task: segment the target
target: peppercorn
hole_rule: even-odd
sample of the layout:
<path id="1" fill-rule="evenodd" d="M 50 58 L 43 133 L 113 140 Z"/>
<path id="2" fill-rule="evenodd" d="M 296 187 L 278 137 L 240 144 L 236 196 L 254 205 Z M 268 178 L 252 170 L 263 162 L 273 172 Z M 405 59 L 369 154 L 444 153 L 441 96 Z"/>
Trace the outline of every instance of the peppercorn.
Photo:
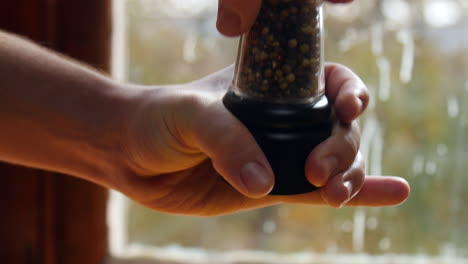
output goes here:
<path id="1" fill-rule="evenodd" d="M 291 73 L 288 75 L 287 74 L 286 80 L 289 82 L 294 82 L 295 80 L 295 75 Z"/>
<path id="2" fill-rule="evenodd" d="M 301 99 L 316 95 L 320 91 L 321 61 L 321 48 L 320 17 L 318 11 L 321 0 L 263 0 L 257 19 L 248 34 L 244 35 L 241 50 L 244 54 L 238 65 L 238 72 L 235 83 L 241 91 L 251 96 L 273 99 Z"/>
<path id="3" fill-rule="evenodd" d="M 298 43 L 296 39 L 292 39 L 288 41 L 288 46 L 291 48 L 296 48 Z"/>
<path id="4" fill-rule="evenodd" d="M 302 53 L 306 53 L 309 52 L 310 48 L 309 45 L 305 44 L 302 44 L 300 48 L 300 49 Z"/>

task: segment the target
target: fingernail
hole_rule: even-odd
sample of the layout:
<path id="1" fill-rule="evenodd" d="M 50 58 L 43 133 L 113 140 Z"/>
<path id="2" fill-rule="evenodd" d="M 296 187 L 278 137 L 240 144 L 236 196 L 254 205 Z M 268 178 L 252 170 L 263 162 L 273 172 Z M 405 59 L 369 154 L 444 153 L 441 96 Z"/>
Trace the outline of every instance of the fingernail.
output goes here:
<path id="1" fill-rule="evenodd" d="M 273 183 L 273 177 L 267 171 L 263 166 L 256 162 L 250 162 L 245 165 L 241 170 L 240 176 L 242 181 L 246 187 L 249 193 L 256 195 L 264 195 L 268 194 L 272 187 Z"/>
<path id="2" fill-rule="evenodd" d="M 343 184 L 347 191 L 347 196 L 348 198 L 338 207 L 340 208 L 344 207 L 349 201 L 353 199 L 356 194 L 354 193 L 353 192 L 353 185 L 351 181 L 345 181 Z"/>
<path id="3" fill-rule="evenodd" d="M 316 183 L 315 185 L 318 187 L 321 187 L 325 185 L 332 173 L 336 168 L 338 165 L 338 161 L 336 157 L 332 156 L 331 156 L 323 159 L 321 163 L 324 171 L 324 175 L 322 175 L 326 178 L 319 179 L 322 181 Z"/>
<path id="4" fill-rule="evenodd" d="M 230 9 L 224 6 L 220 8 L 220 12 L 218 22 L 218 28 L 222 28 L 224 33 L 228 35 L 236 35 L 240 33 L 242 29 L 242 20 L 239 14 L 233 10 Z"/>

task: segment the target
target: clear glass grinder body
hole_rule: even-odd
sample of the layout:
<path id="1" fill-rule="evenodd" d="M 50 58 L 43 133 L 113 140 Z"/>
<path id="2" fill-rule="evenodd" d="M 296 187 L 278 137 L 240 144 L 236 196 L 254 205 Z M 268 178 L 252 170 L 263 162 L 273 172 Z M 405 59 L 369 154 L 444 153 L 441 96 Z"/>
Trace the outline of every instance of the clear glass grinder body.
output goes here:
<path id="1" fill-rule="evenodd" d="M 281 103 L 301 103 L 313 101 L 320 97 L 324 92 L 323 48 L 322 17 L 322 0 L 264 0 L 256 21 L 250 31 L 241 37 L 234 81 L 231 89 L 240 96 L 253 97 L 265 101 Z"/>
<path id="2" fill-rule="evenodd" d="M 252 28 L 241 37 L 233 82 L 229 90 L 223 99 L 224 105 L 248 128 L 267 157 L 275 175 L 275 185 L 270 195 L 287 195 L 305 193 L 318 189 L 309 183 L 305 177 L 304 168 L 307 157 L 314 147 L 330 136 L 332 124 L 330 106 L 325 95 L 325 76 L 324 78 L 322 0 L 263 0 L 260 11 Z"/>

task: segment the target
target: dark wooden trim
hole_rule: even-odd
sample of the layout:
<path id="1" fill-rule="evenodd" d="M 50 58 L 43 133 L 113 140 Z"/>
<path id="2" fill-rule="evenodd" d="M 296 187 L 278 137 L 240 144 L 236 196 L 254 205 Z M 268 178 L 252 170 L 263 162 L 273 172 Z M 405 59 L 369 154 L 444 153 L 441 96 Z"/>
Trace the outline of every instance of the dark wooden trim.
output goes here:
<path id="1" fill-rule="evenodd" d="M 30 170 L 25 168 L 17 167 L 5 164 L 0 164 L 0 176 L 2 180 L 0 187 L 0 208 L 2 208 L 2 213 L 0 217 L 0 259 L 2 263 L 42 263 L 43 255 L 43 251 L 42 236 L 40 226 L 42 219 L 42 213 L 41 206 L 43 206 L 41 188 L 42 183 L 37 171 Z"/>
<path id="2" fill-rule="evenodd" d="M 58 218 L 57 213 L 56 214 L 57 209 L 55 205 L 57 198 L 57 191 L 56 176 L 50 173 L 46 172 L 41 172 L 42 179 L 43 185 L 40 189 L 42 193 L 44 208 L 42 220 L 42 223 L 39 223 L 39 227 L 42 232 L 43 254 L 43 263 L 48 264 L 57 264 L 57 230 L 56 230 Z"/>
<path id="3" fill-rule="evenodd" d="M 0 173 L 2 180 L 0 187 L 0 205 L 2 212 L 0 219 L 0 263 L 43 264 L 94 264 L 103 263 L 107 253 L 107 235 L 106 216 L 107 190 L 93 184 L 67 176 L 0 163 Z M 77 1 L 61 0 L 14 0 L 16 1 L 0 1 L 0 29 L 25 36 L 41 44 L 91 65 L 107 73 L 110 69 L 111 13 L 111 0 L 81 0 Z"/>

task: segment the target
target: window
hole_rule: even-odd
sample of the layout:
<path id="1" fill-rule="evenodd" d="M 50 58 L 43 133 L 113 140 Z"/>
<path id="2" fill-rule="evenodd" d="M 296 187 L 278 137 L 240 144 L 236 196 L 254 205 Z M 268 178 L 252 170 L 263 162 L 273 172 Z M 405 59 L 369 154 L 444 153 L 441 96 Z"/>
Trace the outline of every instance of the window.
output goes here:
<path id="1" fill-rule="evenodd" d="M 365 81 L 371 92 L 371 104 L 361 123 L 362 129 L 361 149 L 367 160 L 367 170 L 370 175 L 403 175 L 412 185 L 412 195 L 404 205 L 391 208 L 347 208 L 339 210 L 321 207 L 283 205 L 216 218 L 198 218 L 168 215 L 150 211 L 113 193 L 110 208 L 111 242 L 114 255 L 125 257 L 152 257 L 169 260 L 202 263 L 231 260 L 237 263 L 468 263 L 468 212 L 463 205 L 468 196 L 468 184 L 465 173 L 468 169 L 468 64 L 468 2 L 461 0 L 392 0 L 388 1 L 357 1 L 349 5 L 326 5 L 326 59 L 348 65 Z M 196 79 L 230 64 L 235 60 L 238 39 L 228 39 L 219 35 L 214 27 L 217 7 L 217 0 L 114 0 L 121 16 L 119 25 L 126 44 L 115 57 L 117 65 L 124 66 L 121 77 L 131 82 L 146 84 L 161 84 L 178 83 Z"/>

